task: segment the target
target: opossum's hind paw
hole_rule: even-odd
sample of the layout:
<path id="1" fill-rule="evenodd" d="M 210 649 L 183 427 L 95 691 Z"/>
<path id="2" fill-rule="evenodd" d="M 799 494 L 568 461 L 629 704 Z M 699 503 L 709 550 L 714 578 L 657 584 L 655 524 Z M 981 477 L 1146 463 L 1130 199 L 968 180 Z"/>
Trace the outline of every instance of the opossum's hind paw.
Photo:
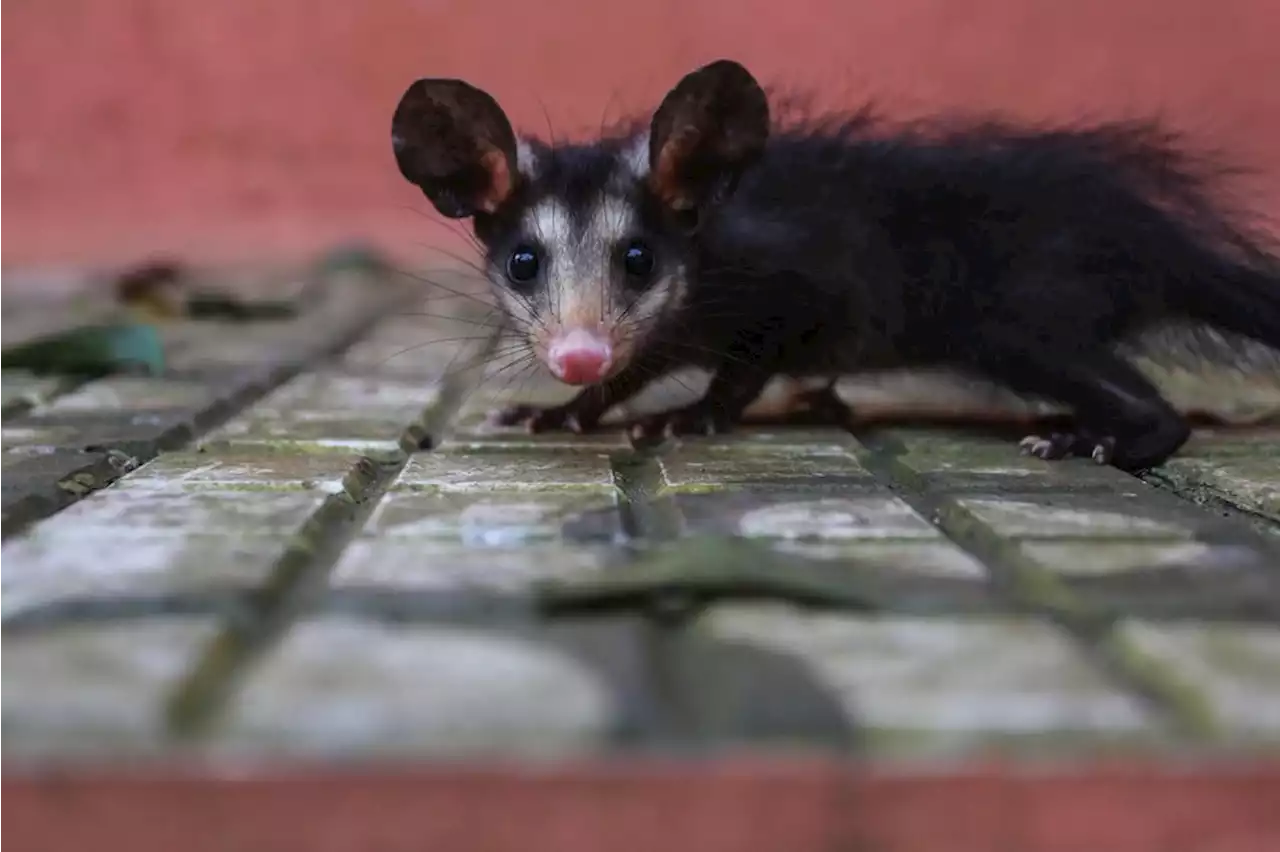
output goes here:
<path id="1" fill-rule="evenodd" d="M 731 432 L 735 424 L 733 418 L 724 415 L 701 403 L 696 403 L 685 407 L 645 417 L 631 427 L 630 434 L 632 439 L 638 441 L 654 441 L 672 437 L 697 436 L 709 436 Z"/>
<path id="2" fill-rule="evenodd" d="M 1076 456 L 1090 458 L 1097 464 L 1106 465 L 1111 463 L 1115 455 L 1116 439 L 1110 436 L 1098 436 L 1085 432 L 1055 432 L 1047 436 L 1031 435 L 1024 438 L 1019 445 L 1021 452 L 1026 455 L 1032 455 L 1047 461 L 1054 461 Z"/>
<path id="3" fill-rule="evenodd" d="M 501 409 L 491 413 L 489 420 L 491 424 L 503 427 L 523 426 L 532 434 L 552 431 L 565 430 L 580 433 L 591 430 L 597 425 L 595 421 L 579 416 L 571 406 L 565 405 L 544 408 L 530 405 L 518 404 Z"/>

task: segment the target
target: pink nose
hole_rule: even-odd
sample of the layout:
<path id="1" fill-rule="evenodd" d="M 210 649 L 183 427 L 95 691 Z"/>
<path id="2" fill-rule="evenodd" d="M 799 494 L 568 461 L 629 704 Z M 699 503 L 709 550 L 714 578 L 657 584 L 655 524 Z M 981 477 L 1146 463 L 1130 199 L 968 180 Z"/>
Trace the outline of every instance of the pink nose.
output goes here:
<path id="1" fill-rule="evenodd" d="M 579 385 L 597 382 L 604 378 L 612 363 L 612 352 L 609 342 L 589 332 L 574 328 L 551 342 L 548 348 L 548 366 L 558 379 L 568 384 Z"/>

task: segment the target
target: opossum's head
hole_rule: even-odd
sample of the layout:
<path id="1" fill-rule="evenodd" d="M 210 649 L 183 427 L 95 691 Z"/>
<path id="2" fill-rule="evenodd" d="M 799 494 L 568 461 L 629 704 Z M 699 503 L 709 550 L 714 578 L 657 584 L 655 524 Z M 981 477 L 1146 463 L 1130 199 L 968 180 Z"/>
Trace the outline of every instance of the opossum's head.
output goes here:
<path id="1" fill-rule="evenodd" d="M 502 109 L 490 95 L 458 79 L 423 79 L 412 84 L 403 96 L 393 118 L 392 139 L 398 166 L 406 179 L 418 186 L 441 214 L 451 218 L 472 218 L 500 304 L 541 362 L 562 382 L 580 385 L 598 383 L 624 368 L 687 296 L 690 259 L 699 226 L 733 190 L 742 172 L 759 157 L 768 135 L 769 113 L 765 93 L 743 66 L 723 59 L 688 74 L 666 97 L 644 130 L 587 144 L 550 146 L 517 137 Z"/>

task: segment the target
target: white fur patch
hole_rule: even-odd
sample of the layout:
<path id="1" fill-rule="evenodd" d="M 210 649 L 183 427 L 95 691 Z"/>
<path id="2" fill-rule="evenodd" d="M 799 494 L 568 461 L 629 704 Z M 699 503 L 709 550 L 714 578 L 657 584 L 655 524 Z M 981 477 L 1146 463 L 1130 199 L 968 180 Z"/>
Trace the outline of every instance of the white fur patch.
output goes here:
<path id="1" fill-rule="evenodd" d="M 572 226 L 572 219 L 569 209 L 556 198 L 546 198 L 531 208 L 525 215 L 524 225 L 529 234 L 541 242 L 553 260 L 570 253 L 575 242 Z"/>
<path id="2" fill-rule="evenodd" d="M 539 166 L 538 157 L 530 143 L 522 138 L 517 138 L 517 170 L 530 180 L 537 178 Z"/>
<path id="3" fill-rule="evenodd" d="M 639 298 L 629 314 L 636 322 L 643 323 L 651 318 L 659 315 L 683 302 L 686 294 L 686 286 L 683 267 L 670 275 L 664 276 L 656 281 Z"/>
<path id="4" fill-rule="evenodd" d="M 604 253 L 611 254 L 613 247 L 623 240 L 633 235 L 636 224 L 635 211 L 631 204 L 622 199 L 607 195 L 595 208 L 590 218 L 584 241 L 595 241 Z"/>
<path id="5" fill-rule="evenodd" d="M 628 177 L 634 180 L 641 180 L 647 177 L 650 171 L 650 131 L 646 130 L 633 139 L 624 150 L 622 158 L 623 169 Z"/>
<path id="6" fill-rule="evenodd" d="M 617 244 L 633 233 L 636 215 L 630 204 L 621 199 L 605 195 L 577 228 L 567 208 L 556 199 L 545 199 L 528 212 L 525 224 L 529 231 L 544 247 L 544 278 L 547 310 L 558 322 L 573 325 L 598 323 L 612 314 L 614 261 Z"/>
<path id="7" fill-rule="evenodd" d="M 626 364 L 652 330 L 655 320 L 685 299 L 687 287 L 683 269 L 670 270 L 637 295 L 634 304 L 623 284 L 618 252 L 621 245 L 638 234 L 637 210 L 623 197 L 602 192 L 595 205 L 584 211 L 571 211 L 561 199 L 545 198 L 527 211 L 521 226 L 526 236 L 542 247 L 541 281 L 526 291 L 512 288 L 502 269 L 494 268 L 497 295 L 514 329 L 525 336 L 544 364 L 550 356 L 549 348 L 560 336 L 581 331 L 611 340 L 616 364 Z"/>

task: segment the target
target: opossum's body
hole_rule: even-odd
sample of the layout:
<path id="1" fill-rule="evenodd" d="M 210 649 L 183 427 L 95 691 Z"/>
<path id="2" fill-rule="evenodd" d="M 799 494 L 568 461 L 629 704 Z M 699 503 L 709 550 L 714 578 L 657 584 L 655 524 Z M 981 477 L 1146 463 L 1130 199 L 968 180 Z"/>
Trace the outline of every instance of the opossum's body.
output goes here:
<path id="1" fill-rule="evenodd" d="M 722 60 L 691 73 L 669 94 L 647 127 L 588 145 L 551 147 L 518 141 L 493 99 L 458 81 L 419 81 L 404 96 L 393 126 L 400 169 L 448 216 L 473 216 L 504 308 L 554 374 L 586 389 L 563 407 L 508 412 L 538 428 L 591 428 L 607 410 L 674 368 L 697 365 L 715 373 L 705 396 L 691 406 L 659 416 L 649 426 L 687 432 L 729 428 L 772 376 L 829 377 L 868 369 L 946 367 L 983 376 L 1021 393 L 1055 399 L 1074 410 L 1078 431 L 1025 445 L 1044 458 L 1082 451 L 1130 470 L 1161 462 L 1185 442 L 1189 427 L 1141 374 L 1115 352 L 1116 344 L 1166 319 L 1206 323 L 1280 348 L 1280 264 L 1217 209 L 1200 178 L 1165 138 L 1150 128 L 1119 124 L 1082 130 L 1028 131 L 989 123 L 957 129 L 917 127 L 887 131 L 866 115 L 771 128 L 766 96 L 742 66 Z"/>

